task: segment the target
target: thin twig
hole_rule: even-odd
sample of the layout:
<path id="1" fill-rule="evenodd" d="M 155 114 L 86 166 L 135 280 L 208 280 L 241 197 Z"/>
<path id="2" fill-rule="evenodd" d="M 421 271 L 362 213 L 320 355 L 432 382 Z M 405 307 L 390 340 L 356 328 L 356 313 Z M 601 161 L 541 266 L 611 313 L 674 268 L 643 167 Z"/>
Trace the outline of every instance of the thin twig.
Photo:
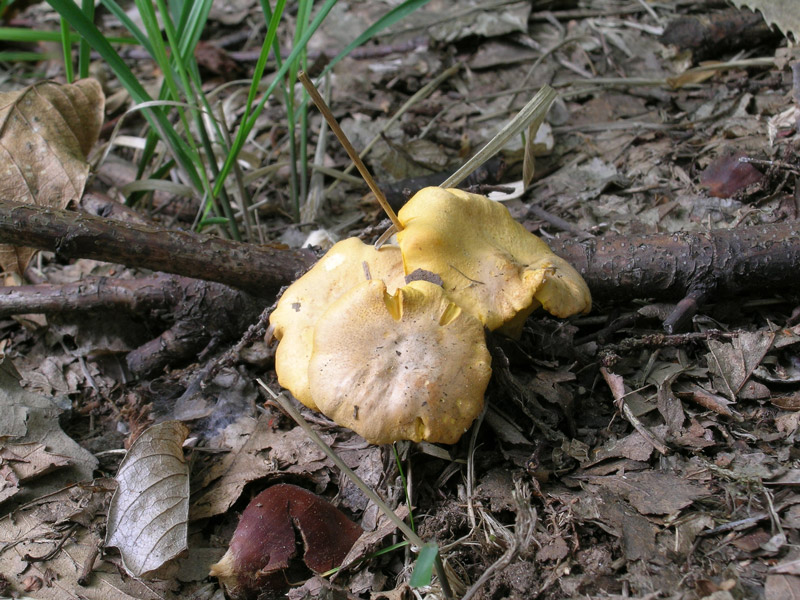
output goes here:
<path id="1" fill-rule="evenodd" d="M 388 130 L 396 122 L 412 107 L 432 93 L 436 89 L 446 80 L 458 72 L 463 67 L 462 63 L 456 63 L 441 73 L 416 92 L 386 121 L 381 129 L 366 145 L 362 150 L 359 155 L 362 160 L 366 155 Z M 338 181 L 334 181 L 329 187 L 327 191 L 329 192 L 337 185 Z M 345 174 L 349 173 L 352 169 L 354 165 L 350 165 L 344 171 Z M 421 133 L 420 137 L 424 137 Z"/>
<path id="2" fill-rule="evenodd" d="M 613 395 L 618 408 L 628 422 L 635 428 L 638 433 L 660 453 L 665 456 L 670 453 L 669 449 L 666 444 L 648 429 L 636 416 L 626 400 L 626 395 L 621 378 L 602 367 L 601 372 Z"/>
<path id="3" fill-rule="evenodd" d="M 403 226 L 365 165 L 339 125 L 327 104 L 308 76 L 304 71 L 300 71 L 297 76 L 300 81 L 338 139 L 381 206 L 398 230 L 402 230 Z"/>

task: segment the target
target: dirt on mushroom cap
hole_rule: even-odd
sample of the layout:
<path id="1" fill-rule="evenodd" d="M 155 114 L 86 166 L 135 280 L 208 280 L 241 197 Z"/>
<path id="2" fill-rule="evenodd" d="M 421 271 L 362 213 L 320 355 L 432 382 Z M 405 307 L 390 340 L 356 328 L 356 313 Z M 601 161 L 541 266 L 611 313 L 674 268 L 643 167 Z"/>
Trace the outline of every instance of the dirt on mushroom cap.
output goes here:
<path id="1" fill-rule="evenodd" d="M 565 261 L 554 254 L 546 244 L 513 219 L 505 207 L 482 196 L 458 190 L 429 187 L 418 192 L 397 214 L 404 227 L 398 235 L 406 274 L 420 268 L 438 274 L 443 280 L 445 290 L 454 302 L 478 318 L 492 331 L 532 308 L 536 300 L 550 313 L 561 318 L 590 310 L 591 300 L 588 288 L 578 273 Z"/>
<path id="2" fill-rule="evenodd" d="M 483 326 L 479 321 L 451 302 L 440 286 L 424 281 L 415 281 L 390 295 L 383 282 L 372 280 L 354 288 L 329 307 L 315 328 L 314 347 L 309 369 L 310 390 L 319 409 L 338 423 L 355 431 L 372 443 L 387 443 L 403 439 L 454 444 L 482 410 L 485 390 L 491 374 L 490 357 L 485 344 Z"/>

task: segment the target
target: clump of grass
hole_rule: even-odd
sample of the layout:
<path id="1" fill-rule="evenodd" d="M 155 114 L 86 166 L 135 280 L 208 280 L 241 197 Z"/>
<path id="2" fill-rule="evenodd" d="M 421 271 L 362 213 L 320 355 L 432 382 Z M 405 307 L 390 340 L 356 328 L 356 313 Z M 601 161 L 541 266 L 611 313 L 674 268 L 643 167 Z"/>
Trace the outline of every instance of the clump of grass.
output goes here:
<path id="1" fill-rule="evenodd" d="M 98 54 L 126 90 L 149 125 L 146 140 L 138 160 L 136 189 L 127 197 L 131 205 L 159 187 L 159 180 L 169 179 L 203 202 L 196 227 L 216 226 L 222 235 L 235 239 L 258 239 L 252 217 L 250 190 L 239 158 L 269 98 L 279 97 L 285 105 L 287 119 L 292 212 L 298 220 L 308 189 L 308 144 L 307 97 L 302 90 L 296 95 L 296 71 L 306 67 L 308 42 L 326 19 L 337 0 L 325 0 L 316 10 L 313 0 L 298 0 L 294 32 L 287 32 L 286 0 L 260 0 L 266 31 L 241 115 L 234 124 L 222 122 L 220 103 L 204 90 L 194 52 L 207 26 L 212 0 L 134 0 L 143 26 L 137 25 L 116 0 L 101 0 L 102 5 L 118 19 L 130 37 L 114 38 L 104 35 L 94 24 L 94 0 L 47 0 L 62 18 L 59 33 L 0 27 L 0 40 L 28 42 L 42 40 L 61 41 L 67 81 L 88 76 L 91 50 Z M 115 48 L 121 43 L 137 44 L 148 53 L 164 77 L 157 95 L 152 97 Z M 327 73 L 345 56 L 421 6 L 429 0 L 406 0 L 371 25 L 326 66 Z M 279 33 L 294 40 L 291 50 L 283 57 L 278 43 Z M 272 55 L 276 69 L 265 87 L 267 60 Z M 73 63 L 73 46 L 78 43 L 77 71 Z"/>

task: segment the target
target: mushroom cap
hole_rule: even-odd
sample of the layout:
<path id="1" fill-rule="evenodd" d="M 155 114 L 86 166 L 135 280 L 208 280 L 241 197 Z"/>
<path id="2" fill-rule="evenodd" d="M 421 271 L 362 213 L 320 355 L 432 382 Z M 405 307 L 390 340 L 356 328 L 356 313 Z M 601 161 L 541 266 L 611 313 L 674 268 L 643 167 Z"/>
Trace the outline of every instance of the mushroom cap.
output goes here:
<path id="1" fill-rule="evenodd" d="M 330 304 L 352 288 L 371 278 L 386 281 L 387 288 L 393 291 L 405 283 L 400 252 L 396 246 L 384 246 L 379 251 L 355 238 L 348 238 L 336 244 L 304 275 L 286 289 L 270 318 L 275 337 L 280 341 L 275 357 L 275 367 L 280 385 L 290 391 L 302 403 L 312 409 L 317 409 L 308 386 L 308 366 L 312 351 L 314 326 Z"/>
<path id="2" fill-rule="evenodd" d="M 497 329 L 537 302 L 546 310 L 559 318 L 591 310 L 591 300 L 588 287 L 577 271 L 561 258 L 555 255 L 545 243 L 516 222 L 504 206 L 483 196 L 454 189 L 429 187 L 421 190 L 399 211 L 398 217 L 405 228 L 397 234 L 406 273 L 421 269 L 438 274 L 449 297 L 457 304 L 476 317 L 491 330 Z"/>
<path id="3" fill-rule="evenodd" d="M 389 295 L 383 281 L 372 280 L 355 287 L 330 306 L 314 328 L 314 348 L 309 367 L 310 390 L 319 409 L 339 424 L 354 430 L 372 444 L 388 443 L 402 439 L 454 444 L 482 410 L 485 390 L 491 375 L 490 356 L 485 344 L 484 329 L 478 320 L 451 302 L 441 287 L 426 281 L 415 281 Z"/>

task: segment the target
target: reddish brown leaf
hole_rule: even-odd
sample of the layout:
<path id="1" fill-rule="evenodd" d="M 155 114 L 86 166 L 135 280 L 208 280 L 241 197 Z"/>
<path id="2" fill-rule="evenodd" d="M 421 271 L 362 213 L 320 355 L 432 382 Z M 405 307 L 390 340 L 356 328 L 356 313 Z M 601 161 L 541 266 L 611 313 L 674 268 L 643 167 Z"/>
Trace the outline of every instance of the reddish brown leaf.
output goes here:
<path id="1" fill-rule="evenodd" d="M 340 564 L 362 532 L 361 528 L 350 520 L 339 510 L 322 498 L 302 488 L 287 484 L 279 484 L 269 488 L 254 498 L 245 510 L 231 540 L 228 551 L 219 563 L 212 566 L 210 574 L 219 578 L 231 596 L 236 599 L 254 598 L 267 589 L 280 594 L 287 585 L 283 571 L 289 568 L 291 559 L 295 557 L 297 543 L 295 530 L 300 531 L 305 551 L 303 561 L 314 572 L 324 572 Z"/>
<path id="2" fill-rule="evenodd" d="M 746 155 L 741 152 L 720 156 L 706 168 L 701 177 L 702 184 L 709 188 L 709 195 L 716 197 L 725 198 L 732 196 L 738 191 L 761 180 L 764 175 L 750 163 L 740 162 L 740 158 Z"/>
<path id="3" fill-rule="evenodd" d="M 222 48 L 214 44 L 200 40 L 195 49 L 195 57 L 199 66 L 208 70 L 215 74 L 231 77 L 241 71 L 240 65 Z"/>

